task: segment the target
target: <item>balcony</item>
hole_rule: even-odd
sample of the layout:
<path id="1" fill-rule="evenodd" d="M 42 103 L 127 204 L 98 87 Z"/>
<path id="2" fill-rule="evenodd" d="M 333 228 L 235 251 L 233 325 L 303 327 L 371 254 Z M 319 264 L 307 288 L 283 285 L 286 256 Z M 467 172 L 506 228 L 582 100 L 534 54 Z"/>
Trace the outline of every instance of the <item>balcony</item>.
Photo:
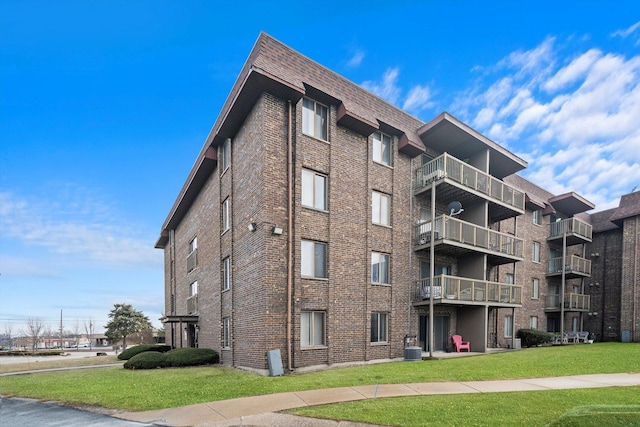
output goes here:
<path id="1" fill-rule="evenodd" d="M 564 270 L 565 278 L 568 279 L 587 277 L 591 276 L 591 261 L 576 255 L 571 255 L 566 257 L 566 264 Z M 554 258 L 549 260 L 549 268 L 546 277 L 561 276 L 563 272 L 562 264 L 562 257 Z"/>
<path id="2" fill-rule="evenodd" d="M 522 287 L 517 285 L 500 283 L 458 277 L 446 275 L 434 276 L 433 297 L 440 304 L 455 304 L 505 306 L 506 307 L 519 306 L 522 302 Z M 430 278 L 417 280 L 413 300 L 415 305 L 422 305 L 430 299 L 431 286 L 430 285 Z"/>
<path id="3" fill-rule="evenodd" d="M 419 167 L 415 171 L 414 196 L 430 190 L 432 181 L 441 186 L 440 193 L 444 199 L 456 199 L 464 205 L 472 205 L 482 200 L 488 201 L 490 218 L 497 221 L 519 215 L 524 213 L 525 193 L 464 162 L 457 159 L 446 152 L 430 162 Z"/>
<path id="4" fill-rule="evenodd" d="M 575 293 L 569 293 L 565 295 L 564 307 L 564 311 L 590 311 L 590 295 L 587 295 Z M 546 297 L 545 311 L 550 312 L 560 311 L 561 305 L 561 295 L 557 294 L 553 294 Z"/>
<path id="5" fill-rule="evenodd" d="M 437 246 L 438 253 L 454 256 L 461 256 L 473 252 L 480 252 L 488 255 L 490 263 L 494 265 L 509 263 L 516 261 L 522 261 L 523 240 L 512 235 L 499 232 L 448 216 L 443 214 L 434 220 L 418 224 L 415 228 L 415 251 L 430 248 L 431 228 L 434 227 L 434 247 Z"/>
<path id="6" fill-rule="evenodd" d="M 549 224 L 549 236 L 546 240 L 551 241 L 561 239 L 566 233 L 566 238 L 567 246 L 584 243 L 588 243 L 592 241 L 592 226 L 576 218 L 566 219 Z"/>
<path id="7" fill-rule="evenodd" d="M 195 249 L 188 255 L 187 260 L 187 273 L 189 273 L 194 270 L 197 266 L 197 249 Z"/>
<path id="8" fill-rule="evenodd" d="M 192 296 L 187 299 L 187 310 L 188 314 L 192 315 L 198 313 L 198 296 L 197 294 Z"/>

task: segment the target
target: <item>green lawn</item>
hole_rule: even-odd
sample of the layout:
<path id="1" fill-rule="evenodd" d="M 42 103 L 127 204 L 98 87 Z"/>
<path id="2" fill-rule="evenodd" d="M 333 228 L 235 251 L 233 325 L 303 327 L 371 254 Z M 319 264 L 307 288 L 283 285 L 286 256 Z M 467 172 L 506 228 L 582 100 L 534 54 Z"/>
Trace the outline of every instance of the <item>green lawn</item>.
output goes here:
<path id="1" fill-rule="evenodd" d="M 265 377 L 221 366 L 192 368 L 130 371 L 119 367 L 0 377 L 0 395 L 25 397 L 135 411 L 165 408 L 252 395 L 335 387 L 371 384 L 521 378 L 601 373 L 640 372 L 640 344 L 600 343 L 591 345 L 577 345 L 537 348 L 479 356 L 417 362 L 399 362 L 330 370 L 312 373 L 287 375 L 283 377 Z"/>
<path id="2" fill-rule="evenodd" d="M 615 387 L 610 388 L 475 394 L 442 395 L 377 399 L 297 409 L 287 412 L 310 417 L 368 423 L 390 426 L 406 427 L 429 426 L 433 427 L 464 426 L 591 426 L 595 427 L 634 426 L 640 425 L 640 387 Z"/>

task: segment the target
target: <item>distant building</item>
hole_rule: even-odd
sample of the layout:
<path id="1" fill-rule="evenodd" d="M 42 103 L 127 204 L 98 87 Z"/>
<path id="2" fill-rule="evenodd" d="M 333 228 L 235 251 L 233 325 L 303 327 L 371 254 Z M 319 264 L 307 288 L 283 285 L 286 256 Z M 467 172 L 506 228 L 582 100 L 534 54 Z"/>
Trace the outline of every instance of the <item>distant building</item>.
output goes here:
<path id="1" fill-rule="evenodd" d="M 519 328 L 534 328 L 556 332 L 599 328 L 591 303 L 592 264 L 602 262 L 605 251 L 594 261 L 592 248 L 599 242 L 599 228 L 594 239 L 589 211 L 595 206 L 576 193 L 554 195 L 517 175 L 528 163 L 446 112 L 426 124 L 268 36 L 261 33 L 162 227 L 156 247 L 165 250 L 165 342 L 176 347 L 197 346 L 219 350 L 223 364 L 266 372 L 266 351 L 280 349 L 285 368 L 296 370 L 400 358 L 410 336 L 426 351 L 447 351 L 454 333 L 471 342 L 471 351 L 483 352 L 495 346 L 515 346 L 514 337 Z M 636 313 L 638 273 L 637 254 L 624 247 L 629 259 L 636 257 L 635 271 L 620 291 L 636 295 L 627 312 Z M 637 241 L 637 224 L 621 213 L 611 221 L 630 234 L 625 241 Z M 636 328 L 620 324 L 619 331 L 633 330 L 633 340 L 640 341 Z"/>

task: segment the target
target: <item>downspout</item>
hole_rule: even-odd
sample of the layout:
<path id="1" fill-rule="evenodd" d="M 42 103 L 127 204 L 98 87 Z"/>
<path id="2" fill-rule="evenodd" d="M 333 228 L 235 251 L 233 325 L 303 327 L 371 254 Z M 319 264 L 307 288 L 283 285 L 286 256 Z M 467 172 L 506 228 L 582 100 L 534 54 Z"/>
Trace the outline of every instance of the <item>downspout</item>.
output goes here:
<path id="1" fill-rule="evenodd" d="M 410 215 L 409 230 L 409 258 L 408 262 L 409 268 L 409 283 L 408 290 L 409 288 L 407 327 L 407 336 L 411 336 L 411 319 L 412 299 L 413 283 L 412 268 L 413 236 L 413 228 L 414 230 L 413 220 L 413 158 L 410 158 L 410 176 L 409 211 Z M 408 343 L 405 341 L 404 346 Z"/>
<path id="2" fill-rule="evenodd" d="M 631 341 L 634 342 L 637 338 L 636 332 L 637 318 L 638 320 L 637 313 L 637 279 L 638 275 L 637 271 L 638 251 L 638 243 L 639 245 L 638 236 L 640 234 L 638 231 L 639 222 L 639 218 L 637 215 L 635 218 L 635 235 L 634 254 L 633 271 L 632 275 L 633 279 L 633 322 L 632 326 L 633 334 Z"/>
<path id="3" fill-rule="evenodd" d="M 293 169 L 292 126 L 292 107 L 291 100 L 288 100 L 288 190 L 288 253 L 287 260 L 288 264 L 287 279 L 287 366 L 289 371 L 292 371 L 292 300 L 293 260 Z"/>

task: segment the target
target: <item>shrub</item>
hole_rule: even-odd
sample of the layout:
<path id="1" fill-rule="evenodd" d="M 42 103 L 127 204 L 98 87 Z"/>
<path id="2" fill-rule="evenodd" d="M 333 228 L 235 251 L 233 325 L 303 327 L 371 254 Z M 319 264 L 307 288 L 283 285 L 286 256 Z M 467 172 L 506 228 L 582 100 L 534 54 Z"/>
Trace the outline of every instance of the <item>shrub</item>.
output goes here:
<path id="1" fill-rule="evenodd" d="M 155 351 L 146 351 L 135 355 L 132 357 L 124 364 L 124 368 L 129 369 L 151 369 L 165 367 L 169 366 L 167 363 L 165 354 Z"/>
<path id="2" fill-rule="evenodd" d="M 215 351 L 211 349 L 201 348 L 177 348 L 165 354 L 168 365 L 173 367 L 192 366 L 219 363 L 219 354 Z"/>
<path id="3" fill-rule="evenodd" d="M 521 338 L 521 345 L 524 347 L 531 347 L 549 343 L 553 341 L 553 334 L 546 332 L 534 329 L 520 329 L 517 333 L 517 338 Z"/>
<path id="4" fill-rule="evenodd" d="M 118 359 L 123 360 L 129 360 L 134 356 L 141 353 L 146 352 L 155 352 L 164 353 L 170 351 L 171 347 L 167 345 L 136 345 L 128 348 L 118 355 Z"/>

